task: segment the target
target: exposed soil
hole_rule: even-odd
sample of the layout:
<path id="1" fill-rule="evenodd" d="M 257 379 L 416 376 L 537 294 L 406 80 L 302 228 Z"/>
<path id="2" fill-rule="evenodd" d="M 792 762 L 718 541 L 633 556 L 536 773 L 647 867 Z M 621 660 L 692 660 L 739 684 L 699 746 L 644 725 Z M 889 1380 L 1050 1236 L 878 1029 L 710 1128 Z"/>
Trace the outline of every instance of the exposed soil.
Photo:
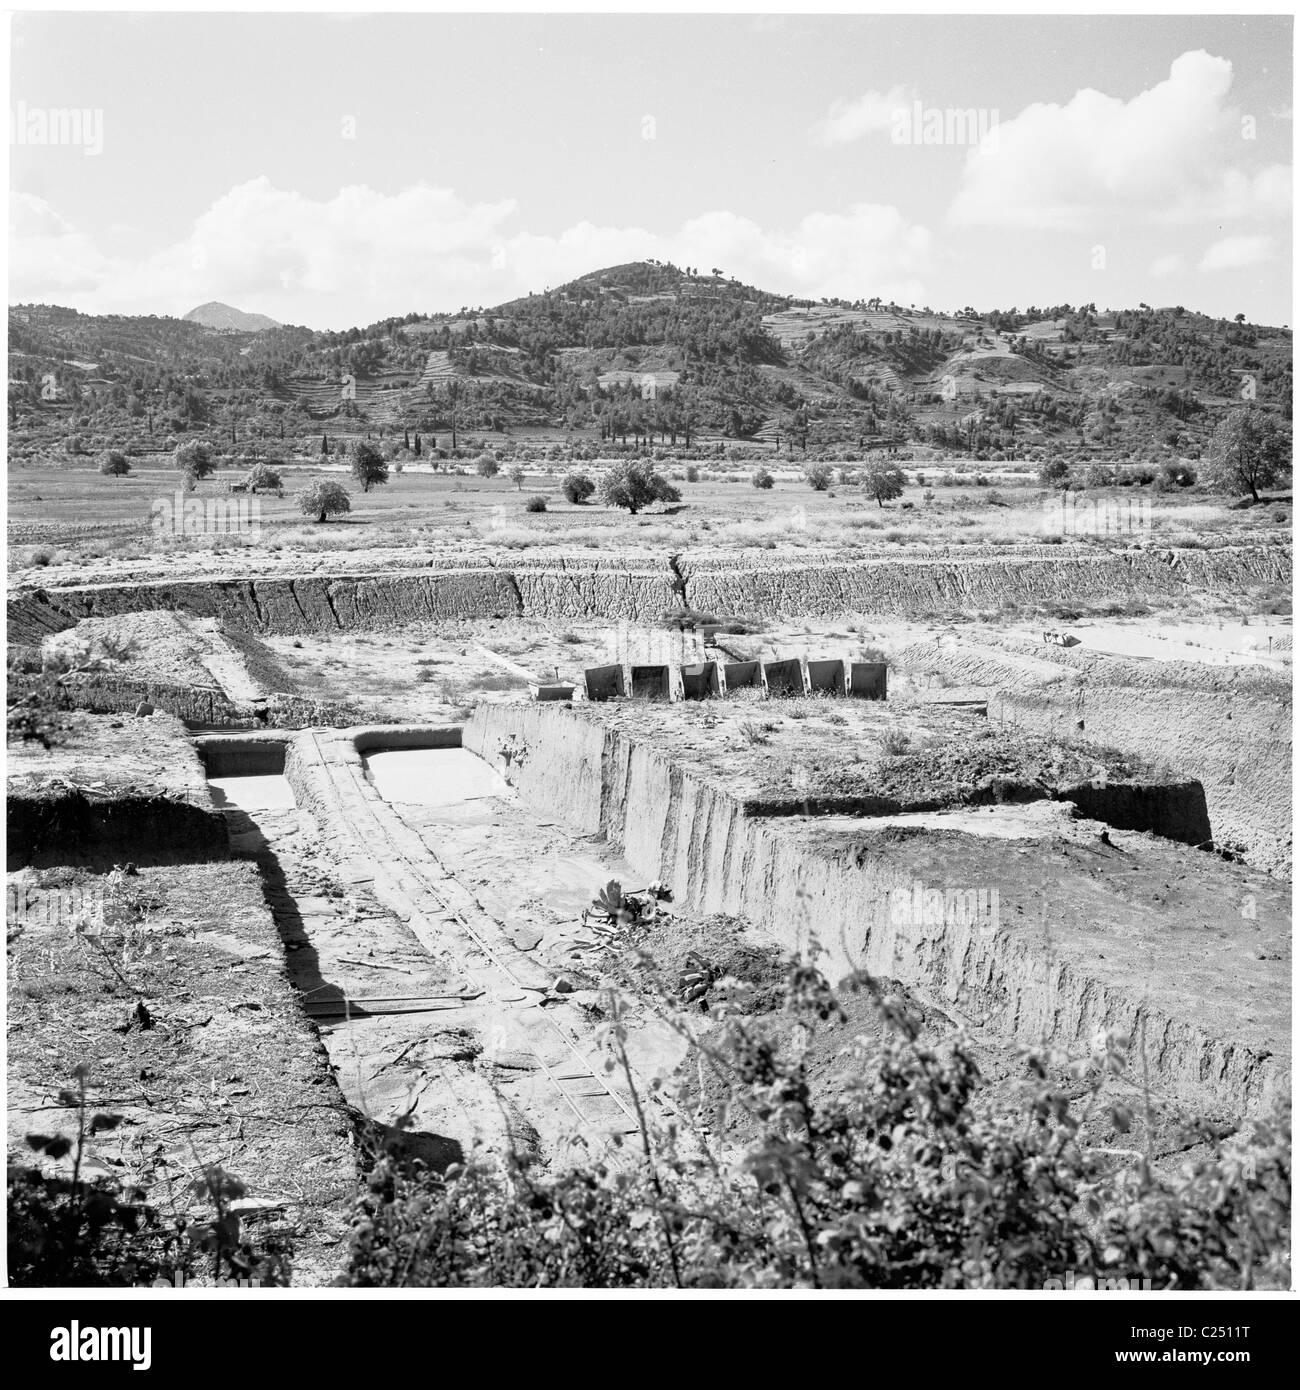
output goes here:
<path id="1" fill-rule="evenodd" d="M 8 1136 L 11 1161 L 34 1161 L 22 1138 L 27 1133 L 75 1133 L 76 1112 L 57 1099 L 79 1065 L 87 1068 L 88 1108 L 125 1116 L 122 1126 L 92 1139 L 88 1175 L 105 1174 L 146 1187 L 164 1212 L 196 1214 L 201 1208 L 188 1187 L 204 1164 L 218 1164 L 247 1184 L 247 1227 L 292 1240 L 295 1283 L 326 1282 L 342 1256 L 353 1175 L 353 1118 L 339 1095 L 315 1030 L 305 1019 L 284 972 L 282 951 L 253 865 L 224 863 L 101 875 L 60 868 L 9 875 L 9 889 L 34 903 L 30 914 L 10 922 L 8 953 Z M 40 921 L 40 907 L 59 890 L 103 890 L 104 920 L 77 934 L 72 921 Z"/>

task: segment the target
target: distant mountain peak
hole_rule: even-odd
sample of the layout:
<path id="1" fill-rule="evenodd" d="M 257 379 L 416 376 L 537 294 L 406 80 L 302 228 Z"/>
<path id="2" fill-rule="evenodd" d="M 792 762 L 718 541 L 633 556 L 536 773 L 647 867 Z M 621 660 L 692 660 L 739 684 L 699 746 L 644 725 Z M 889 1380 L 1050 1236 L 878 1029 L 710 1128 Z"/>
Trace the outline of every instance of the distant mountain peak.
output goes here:
<path id="1" fill-rule="evenodd" d="M 217 301 L 211 301 L 193 309 L 184 315 L 184 320 L 214 329 L 232 331 L 257 332 L 281 326 L 278 322 L 265 315 L 248 313 Z"/>

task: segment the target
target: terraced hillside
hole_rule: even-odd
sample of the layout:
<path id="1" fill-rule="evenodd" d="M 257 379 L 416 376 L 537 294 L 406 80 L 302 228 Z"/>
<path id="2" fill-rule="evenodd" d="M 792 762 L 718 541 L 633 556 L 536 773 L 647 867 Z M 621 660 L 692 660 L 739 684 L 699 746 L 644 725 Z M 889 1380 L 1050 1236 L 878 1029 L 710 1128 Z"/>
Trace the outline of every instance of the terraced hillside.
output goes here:
<path id="1" fill-rule="evenodd" d="M 984 459 L 1033 456 L 1033 450 L 1143 459 L 1198 457 L 1217 421 L 1246 391 L 1265 408 L 1289 413 L 1292 368 L 1290 330 L 1209 318 L 1178 306 L 1101 312 L 1094 304 L 945 312 L 872 300 L 814 304 L 664 263 L 640 262 L 606 269 L 493 308 L 397 318 L 333 333 L 284 326 L 232 332 L 174 319 L 93 317 L 46 305 L 21 305 L 10 311 L 10 420 L 14 450 L 29 457 L 61 447 L 71 431 L 88 430 L 106 443 L 151 445 L 190 430 L 231 439 L 305 439 L 325 423 L 344 435 L 395 429 L 520 431 L 564 429 L 571 437 L 685 443 L 699 435 L 801 451 L 834 446 L 931 446 Z"/>

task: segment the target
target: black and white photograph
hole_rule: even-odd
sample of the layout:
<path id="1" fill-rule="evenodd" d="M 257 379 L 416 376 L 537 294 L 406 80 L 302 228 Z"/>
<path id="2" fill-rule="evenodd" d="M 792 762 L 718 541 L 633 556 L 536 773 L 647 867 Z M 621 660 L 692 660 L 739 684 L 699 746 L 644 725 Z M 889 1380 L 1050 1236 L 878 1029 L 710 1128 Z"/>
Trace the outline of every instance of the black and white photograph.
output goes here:
<path id="1" fill-rule="evenodd" d="M 915 1328 L 981 1309 L 983 1356 L 1010 1318 L 1071 1317 L 1082 1368 L 1263 1362 L 1257 1319 L 1291 1297 L 1293 14 L 598 10 L 27 10 L 8 12 L 6 1211 L 5 1299 L 45 1368 L 79 1360 L 181 1374 L 150 1322 L 233 1303 L 286 1321 L 378 1317 L 404 1299 L 887 1300 Z"/>

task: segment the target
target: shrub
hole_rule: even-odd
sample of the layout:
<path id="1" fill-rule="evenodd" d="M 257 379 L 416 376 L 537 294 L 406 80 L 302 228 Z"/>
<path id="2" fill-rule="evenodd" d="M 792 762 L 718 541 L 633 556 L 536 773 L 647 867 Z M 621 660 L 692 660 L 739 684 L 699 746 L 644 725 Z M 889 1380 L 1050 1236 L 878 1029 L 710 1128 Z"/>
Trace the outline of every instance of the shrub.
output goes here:
<path id="1" fill-rule="evenodd" d="M 539 495 L 529 496 L 524 505 L 524 511 L 531 513 L 544 513 L 547 509 L 547 499 L 543 496 Z"/>
<path id="2" fill-rule="evenodd" d="M 217 1164 L 203 1164 L 187 1188 L 203 1205 L 187 1220 L 176 1213 L 174 1194 L 168 1193 L 169 1211 L 152 1203 L 144 1181 L 126 1182 L 100 1164 L 89 1174 L 93 1142 L 99 1134 L 117 1129 L 125 1117 L 111 1112 L 88 1113 L 85 1067 L 75 1069 L 78 1091 L 60 1090 L 59 1104 L 76 1110 L 77 1135 L 32 1133 L 25 1136 L 28 1148 L 55 1162 L 70 1157 L 68 1174 L 45 1171 L 35 1163 L 10 1163 L 7 1188 L 8 1271 L 16 1287 L 84 1286 L 125 1287 L 197 1281 L 201 1275 L 221 1281 L 238 1278 L 265 1286 L 288 1285 L 292 1246 L 281 1236 L 245 1226 L 236 1203 L 248 1193 L 244 1184 Z"/>
<path id="3" fill-rule="evenodd" d="M 882 752 L 887 756 L 899 756 L 906 752 L 910 746 L 910 740 L 907 734 L 897 730 L 888 730 L 882 738 L 880 744 Z"/>
<path id="4" fill-rule="evenodd" d="M 965 1038 L 930 1044 L 909 1002 L 866 975 L 851 976 L 836 994 L 812 967 L 792 963 L 785 980 L 781 1027 L 758 1026 L 733 1003 L 745 986 L 720 987 L 707 961 L 694 973 L 713 993 L 701 999 L 671 973 L 665 986 L 693 1004 L 680 1026 L 695 1054 L 689 1072 L 711 1087 L 710 1113 L 745 1117 L 733 1130 L 738 1154 L 723 1167 L 712 1154 L 676 1144 L 673 1134 L 642 1113 L 641 1159 L 541 1174 L 515 1158 L 478 1154 L 442 1175 L 403 1160 L 397 1143 L 369 1136 L 370 1168 L 356 1204 L 345 1282 L 355 1287 L 452 1287 L 1042 1289 L 1069 1270 L 1079 1278 L 1142 1280 L 1158 1290 L 1286 1286 L 1290 1200 L 1290 1125 L 1285 1100 L 1235 1145 L 1203 1126 L 1182 1137 L 1209 1149 L 1167 1178 L 1157 1176 L 1148 1151 L 1128 1167 L 1082 1143 L 1081 1123 L 1095 1107 L 1121 1135 L 1135 1118 L 1105 1087 L 1127 1068 L 1126 1041 L 1112 1030 L 1092 1056 L 1075 1061 L 1039 1051 L 1024 1057 L 1014 1110 L 990 1114 L 979 1067 Z M 823 1079 L 827 1046 L 844 1048 L 847 994 L 865 994 L 879 1024 L 851 1043 L 852 1062 L 829 1087 Z M 607 993 L 609 1064 L 635 1090 L 622 1003 Z M 706 1009 L 709 1027 L 703 1042 L 696 1022 Z"/>
<path id="5" fill-rule="evenodd" d="M 580 505 L 584 503 L 595 493 L 595 484 L 588 476 L 580 472 L 570 472 L 564 478 L 561 485 L 564 496 L 571 504 Z"/>
<path id="6" fill-rule="evenodd" d="M 121 451 L 109 450 L 102 456 L 99 466 L 100 475 L 113 476 L 125 476 L 131 473 L 131 463 Z"/>
<path id="7" fill-rule="evenodd" d="M 750 481 L 754 488 L 762 490 L 772 489 L 774 485 L 773 475 L 765 468 L 760 467 L 753 474 Z"/>
<path id="8" fill-rule="evenodd" d="M 1108 465 L 1097 462 L 1091 462 L 1086 468 L 1083 479 L 1085 488 L 1101 488 L 1114 486 L 1116 479 L 1115 469 Z"/>
<path id="9" fill-rule="evenodd" d="M 698 466 L 691 464 L 685 468 L 685 481 L 692 483 L 698 482 L 700 476 Z"/>
<path id="10" fill-rule="evenodd" d="M 1044 460 L 1040 465 L 1038 471 L 1038 481 L 1044 486 L 1061 489 L 1067 489 L 1070 484 L 1070 470 L 1068 464 L 1060 458 L 1050 458 Z"/>
<path id="11" fill-rule="evenodd" d="M 295 500 L 304 516 L 314 516 L 318 523 L 324 523 L 328 517 L 350 512 L 350 495 L 344 485 L 332 480 L 322 480 L 303 489 L 295 495 Z"/>
<path id="12" fill-rule="evenodd" d="M 474 467 L 477 474 L 484 479 L 490 479 L 496 476 L 500 471 L 500 466 L 498 462 L 491 454 L 484 452 L 479 455 L 475 461 Z"/>
<path id="13" fill-rule="evenodd" d="M 805 476 L 809 485 L 814 491 L 821 492 L 827 491 L 833 479 L 833 470 L 825 464 L 812 464 L 805 468 Z"/>
<path id="14" fill-rule="evenodd" d="M 279 492 L 282 488 L 282 481 L 280 473 L 267 463 L 256 463 L 249 471 L 244 480 L 247 489 L 251 494 L 261 490 L 274 491 Z"/>
<path id="15" fill-rule="evenodd" d="M 361 486 L 364 493 L 368 493 L 372 486 L 388 484 L 389 479 L 389 466 L 381 451 L 368 441 L 358 441 L 351 466 L 351 475 Z"/>
<path id="16" fill-rule="evenodd" d="M 85 445 L 80 435 L 74 433 L 66 438 L 64 442 L 65 453 L 75 456 L 85 454 Z"/>
<path id="17" fill-rule="evenodd" d="M 1169 487 L 1187 488 L 1193 486 L 1197 480 L 1197 472 L 1191 465 L 1180 460 L 1165 463 L 1161 470 L 1161 480 Z"/>
<path id="18" fill-rule="evenodd" d="M 626 508 L 632 515 L 656 501 L 673 502 L 680 500 L 680 493 L 645 460 L 617 463 L 602 478 L 600 488 L 602 499 L 606 505 Z"/>

